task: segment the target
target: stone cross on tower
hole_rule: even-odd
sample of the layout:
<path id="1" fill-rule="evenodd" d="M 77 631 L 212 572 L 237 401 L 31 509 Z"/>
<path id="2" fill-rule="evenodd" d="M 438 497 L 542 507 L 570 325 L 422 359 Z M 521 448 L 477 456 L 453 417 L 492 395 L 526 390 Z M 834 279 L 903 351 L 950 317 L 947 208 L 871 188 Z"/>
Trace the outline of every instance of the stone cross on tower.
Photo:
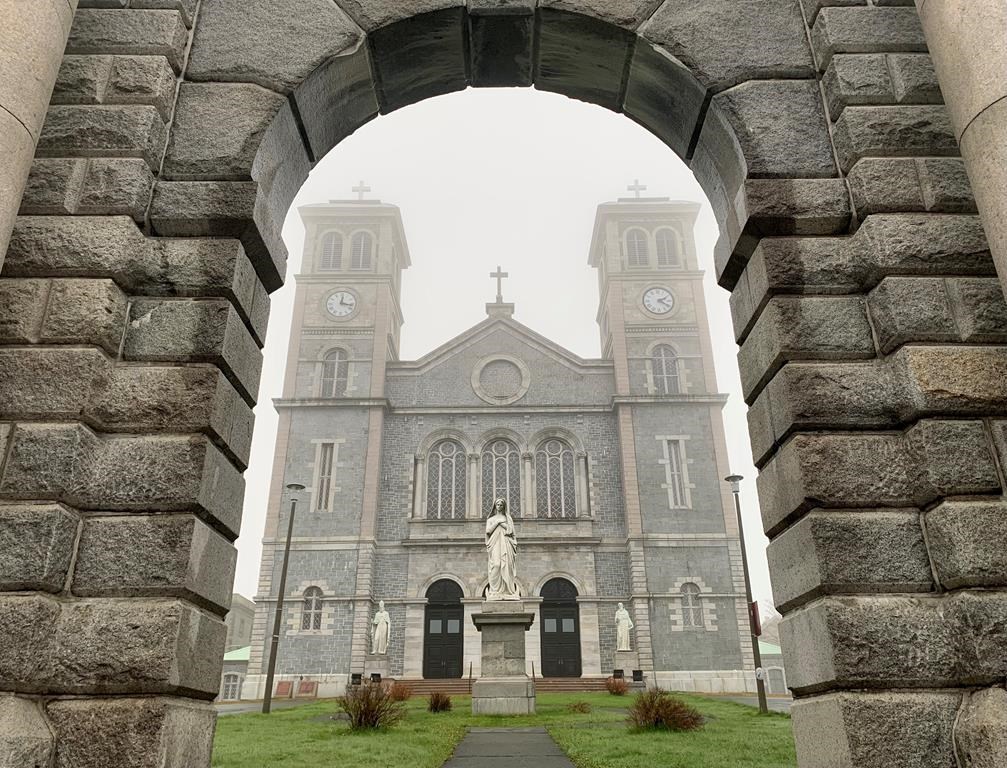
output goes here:
<path id="1" fill-rule="evenodd" d="M 634 192 L 637 199 L 641 197 L 641 192 L 646 190 L 649 188 L 647 186 L 640 183 L 639 179 L 635 179 L 633 184 L 627 187 L 628 191 Z"/>
<path id="2" fill-rule="evenodd" d="M 499 265 L 496 272 L 490 273 L 490 277 L 497 280 L 497 289 L 496 304 L 503 304 L 502 289 L 502 280 L 509 277 L 509 273 L 503 272 L 501 267 Z"/>
<path id="3" fill-rule="evenodd" d="M 363 180 L 361 180 L 358 186 L 353 187 L 352 191 L 358 194 L 358 200 L 363 201 L 365 193 L 371 192 L 372 191 L 371 187 L 367 186 Z"/>

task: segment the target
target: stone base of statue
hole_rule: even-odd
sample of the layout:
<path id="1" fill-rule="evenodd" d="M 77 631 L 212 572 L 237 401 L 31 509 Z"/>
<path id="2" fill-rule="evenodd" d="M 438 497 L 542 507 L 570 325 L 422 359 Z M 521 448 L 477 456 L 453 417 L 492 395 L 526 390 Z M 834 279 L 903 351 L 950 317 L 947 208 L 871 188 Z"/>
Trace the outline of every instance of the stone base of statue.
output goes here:
<path id="1" fill-rule="evenodd" d="M 635 651 L 620 651 L 616 650 L 615 655 L 614 665 L 613 669 L 622 669 L 626 678 L 631 679 L 633 670 L 640 669 L 639 662 L 639 654 Z"/>
<path id="2" fill-rule="evenodd" d="M 615 651 L 615 658 L 614 669 L 622 669 L 624 674 L 624 678 L 629 684 L 632 689 L 644 689 L 650 686 L 651 682 L 645 674 L 643 681 L 633 681 L 633 672 L 640 669 L 639 655 L 637 651 Z"/>
<path id="3" fill-rule="evenodd" d="M 371 675 L 376 674 L 380 674 L 383 681 L 389 678 L 389 658 L 387 654 L 379 655 L 367 653 L 365 657 L 364 674 L 364 680 L 367 681 L 371 679 Z"/>
<path id="4" fill-rule="evenodd" d="M 508 715 L 519 714 L 531 714 L 535 712 L 535 683 L 526 673 L 525 635 L 533 623 L 534 613 L 526 610 L 522 601 L 510 601 L 490 602 L 483 602 L 481 612 L 472 615 L 474 624 L 481 634 L 482 657 L 481 676 L 472 685 L 472 714 Z"/>

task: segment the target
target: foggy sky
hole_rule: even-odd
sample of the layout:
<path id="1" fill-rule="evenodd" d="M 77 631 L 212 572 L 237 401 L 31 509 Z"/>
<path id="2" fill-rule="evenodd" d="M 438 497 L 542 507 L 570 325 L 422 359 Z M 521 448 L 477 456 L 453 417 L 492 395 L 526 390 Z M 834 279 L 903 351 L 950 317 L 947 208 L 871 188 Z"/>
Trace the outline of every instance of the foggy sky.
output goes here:
<path id="1" fill-rule="evenodd" d="M 715 285 L 712 251 L 718 233 L 710 205 L 687 167 L 661 141 L 629 119 L 596 106 L 529 89 L 470 90 L 425 101 L 376 119 L 342 142 L 320 162 L 296 198 L 284 224 L 283 236 L 290 253 L 287 286 L 274 295 L 245 501 L 235 592 L 255 597 L 276 425 L 271 399 L 280 396 L 292 312 L 293 276 L 300 267 L 303 233 L 297 206 L 356 197 L 350 189 L 363 180 L 374 190 L 367 197 L 400 206 L 413 266 L 403 274 L 402 359 L 416 359 L 486 318 L 484 304 L 495 299 L 495 282 L 487 276 L 499 265 L 512 276 L 504 282 L 504 300 L 516 303 L 515 319 L 583 357 L 600 357 L 597 274 L 586 262 L 597 205 L 631 195 L 625 188 L 637 178 L 650 188 L 642 194 L 703 203 L 696 230 L 700 266 L 707 271 L 705 283 L 719 389 L 731 396 L 724 413 L 732 472 L 744 475 L 742 499 L 755 598 L 765 603 L 772 599 L 752 463 L 726 292 Z"/>

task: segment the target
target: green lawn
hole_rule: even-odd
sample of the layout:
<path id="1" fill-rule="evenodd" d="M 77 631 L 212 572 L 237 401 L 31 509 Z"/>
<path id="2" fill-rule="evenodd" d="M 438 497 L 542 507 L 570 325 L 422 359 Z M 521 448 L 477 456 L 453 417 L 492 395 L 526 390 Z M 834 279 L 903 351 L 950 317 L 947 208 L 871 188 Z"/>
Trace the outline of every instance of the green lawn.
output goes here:
<path id="1" fill-rule="evenodd" d="M 605 693 L 539 694 L 535 716 L 493 717 L 471 715 L 469 697 L 453 697 L 454 711 L 435 715 L 426 712 L 424 699 L 409 700 L 406 720 L 390 730 L 368 733 L 351 733 L 345 722 L 327 719 L 339 709 L 335 702 L 318 702 L 268 715 L 254 714 L 219 717 L 212 765 L 221 768 L 328 768 L 334 764 L 351 768 L 439 768 L 448 758 L 468 726 L 545 726 L 579 768 L 795 768 L 796 762 L 789 716 L 774 714 L 760 716 L 756 710 L 731 702 L 681 695 L 709 718 L 704 729 L 693 733 L 631 732 L 625 727 L 625 710 L 633 696 L 615 697 Z M 573 701 L 589 701 L 593 707 L 590 714 L 570 713 L 566 706 Z"/>

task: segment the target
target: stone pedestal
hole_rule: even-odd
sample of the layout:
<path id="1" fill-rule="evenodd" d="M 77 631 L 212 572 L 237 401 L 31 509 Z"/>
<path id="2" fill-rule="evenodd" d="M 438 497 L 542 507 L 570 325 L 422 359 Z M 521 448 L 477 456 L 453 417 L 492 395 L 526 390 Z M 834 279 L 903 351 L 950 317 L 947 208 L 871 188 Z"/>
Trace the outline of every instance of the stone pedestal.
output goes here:
<path id="1" fill-rule="evenodd" d="M 389 657 L 386 655 L 380 655 L 366 654 L 365 658 L 364 673 L 364 680 L 369 681 L 372 674 L 377 673 L 381 675 L 382 682 L 389 678 Z"/>
<path id="2" fill-rule="evenodd" d="M 535 712 L 535 694 L 534 681 L 526 675 L 525 633 L 531 628 L 535 613 L 526 610 L 521 601 L 484 602 L 479 612 L 472 615 L 473 622 L 482 635 L 482 654 L 481 677 L 472 684 L 472 714 L 530 714 Z"/>
<path id="3" fill-rule="evenodd" d="M 635 651 L 616 651 L 613 669 L 623 669 L 626 679 L 631 679 L 633 670 L 640 669 L 639 662 L 639 654 Z M 611 669 L 608 673 L 611 674 Z"/>

